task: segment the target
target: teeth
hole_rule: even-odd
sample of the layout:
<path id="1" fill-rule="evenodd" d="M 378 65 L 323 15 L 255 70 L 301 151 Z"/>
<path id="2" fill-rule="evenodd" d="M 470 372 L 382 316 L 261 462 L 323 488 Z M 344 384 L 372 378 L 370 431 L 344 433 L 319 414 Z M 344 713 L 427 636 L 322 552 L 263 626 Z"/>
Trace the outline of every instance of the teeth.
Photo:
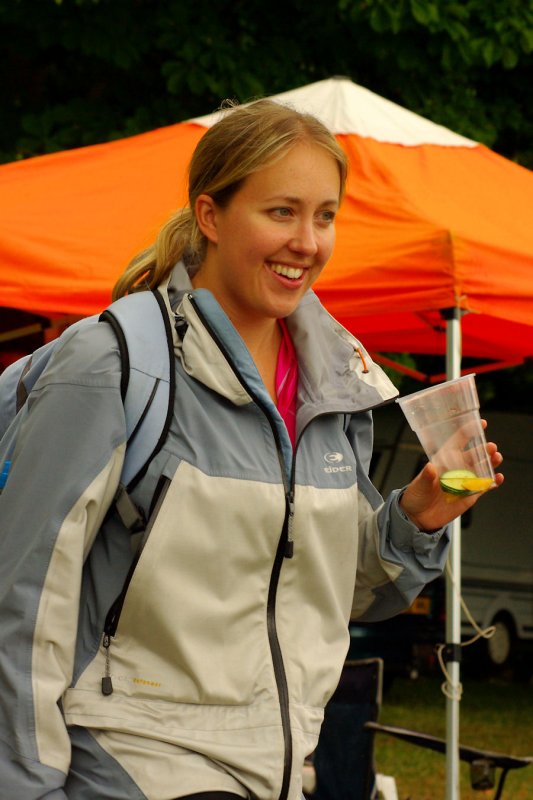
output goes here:
<path id="1" fill-rule="evenodd" d="M 297 279 L 301 277 L 304 270 L 301 268 L 296 268 L 286 267 L 282 265 L 276 264 L 272 264 L 271 269 L 276 273 L 290 279 Z"/>

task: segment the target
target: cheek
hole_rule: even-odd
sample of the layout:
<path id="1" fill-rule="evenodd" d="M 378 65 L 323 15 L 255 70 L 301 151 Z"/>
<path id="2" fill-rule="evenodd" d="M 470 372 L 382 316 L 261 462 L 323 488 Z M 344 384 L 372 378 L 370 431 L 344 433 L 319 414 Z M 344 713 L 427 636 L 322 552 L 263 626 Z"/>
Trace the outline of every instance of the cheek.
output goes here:
<path id="1" fill-rule="evenodd" d="M 325 263 L 328 261 L 332 254 L 334 249 L 336 238 L 336 233 L 333 228 L 331 231 L 327 233 L 321 241 L 319 245 L 320 252 L 321 256 L 321 260 Z"/>
<path id="2" fill-rule="evenodd" d="M 260 230 L 254 230 L 247 241 L 248 250 L 260 256 L 264 259 L 276 254 L 286 246 L 288 237 L 284 231 L 280 228 L 272 228 L 266 227 Z"/>
<path id="3" fill-rule="evenodd" d="M 251 220 L 244 217 L 233 227 L 231 232 L 233 241 L 233 246 L 248 251 L 257 251 L 265 249 L 275 237 L 276 231 L 272 229 L 268 226 L 259 224 L 256 220 Z"/>

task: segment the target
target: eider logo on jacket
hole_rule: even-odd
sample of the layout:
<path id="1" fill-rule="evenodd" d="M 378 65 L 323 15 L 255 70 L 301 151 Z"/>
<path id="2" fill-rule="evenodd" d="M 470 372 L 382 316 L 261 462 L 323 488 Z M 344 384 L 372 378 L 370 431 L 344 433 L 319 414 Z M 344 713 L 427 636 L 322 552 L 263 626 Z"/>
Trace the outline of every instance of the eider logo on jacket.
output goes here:
<path id="1" fill-rule="evenodd" d="M 324 459 L 327 463 L 329 465 L 323 469 L 327 473 L 349 472 L 353 470 L 351 465 L 340 465 L 344 458 L 343 454 L 338 452 L 331 452 L 324 455 Z"/>

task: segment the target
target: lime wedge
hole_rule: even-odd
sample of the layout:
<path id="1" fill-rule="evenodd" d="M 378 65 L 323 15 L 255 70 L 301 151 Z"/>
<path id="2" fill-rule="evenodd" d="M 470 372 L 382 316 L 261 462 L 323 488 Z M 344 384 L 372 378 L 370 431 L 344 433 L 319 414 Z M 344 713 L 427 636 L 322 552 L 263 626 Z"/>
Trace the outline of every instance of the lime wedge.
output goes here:
<path id="1" fill-rule="evenodd" d="M 439 479 L 441 488 L 444 492 L 457 495 L 468 495 L 472 490 L 465 485 L 465 481 L 468 482 L 483 480 L 478 478 L 474 473 L 468 470 L 451 470 L 442 474 Z"/>

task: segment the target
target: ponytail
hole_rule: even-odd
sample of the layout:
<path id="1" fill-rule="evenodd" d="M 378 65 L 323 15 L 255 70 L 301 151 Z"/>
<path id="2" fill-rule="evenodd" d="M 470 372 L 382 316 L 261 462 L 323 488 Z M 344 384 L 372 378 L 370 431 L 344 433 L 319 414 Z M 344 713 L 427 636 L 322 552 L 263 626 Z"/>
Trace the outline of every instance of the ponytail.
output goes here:
<path id="1" fill-rule="evenodd" d="M 153 289 L 166 280 L 177 262 L 184 258 L 189 265 L 199 263 L 203 254 L 203 238 L 199 230 L 190 207 L 186 207 L 175 212 L 162 227 L 154 244 L 140 253 L 133 259 L 117 281 L 114 287 L 112 296 L 114 300 L 129 293 Z"/>

